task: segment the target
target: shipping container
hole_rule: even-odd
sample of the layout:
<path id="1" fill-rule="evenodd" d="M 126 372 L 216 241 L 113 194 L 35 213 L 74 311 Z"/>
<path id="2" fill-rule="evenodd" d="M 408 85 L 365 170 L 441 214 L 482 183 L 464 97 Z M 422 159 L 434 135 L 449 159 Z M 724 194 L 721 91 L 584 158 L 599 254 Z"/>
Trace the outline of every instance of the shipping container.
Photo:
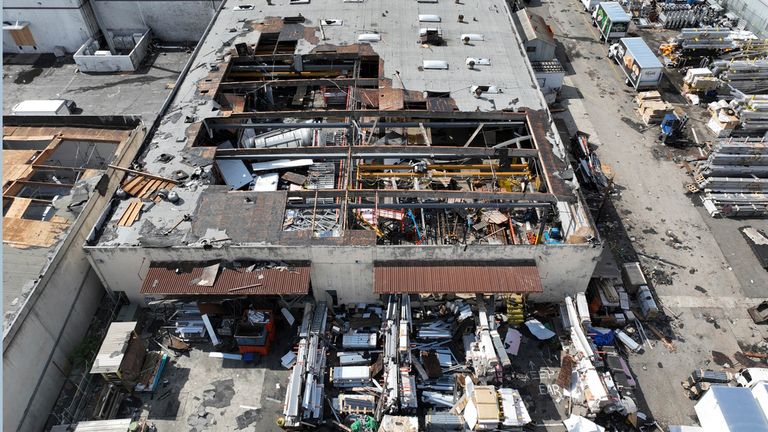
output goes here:
<path id="1" fill-rule="evenodd" d="M 641 37 L 634 38 L 621 38 L 617 43 L 612 45 L 609 49 L 608 57 L 614 60 L 626 76 L 625 83 L 631 86 L 636 90 L 658 89 L 663 73 L 663 65 Z"/>
<path id="2" fill-rule="evenodd" d="M 600 40 L 608 43 L 626 36 L 629 26 L 631 20 L 631 16 L 625 12 L 621 5 L 617 2 L 600 2 L 595 10 L 593 14 L 593 25 L 597 27 L 600 33 Z"/>

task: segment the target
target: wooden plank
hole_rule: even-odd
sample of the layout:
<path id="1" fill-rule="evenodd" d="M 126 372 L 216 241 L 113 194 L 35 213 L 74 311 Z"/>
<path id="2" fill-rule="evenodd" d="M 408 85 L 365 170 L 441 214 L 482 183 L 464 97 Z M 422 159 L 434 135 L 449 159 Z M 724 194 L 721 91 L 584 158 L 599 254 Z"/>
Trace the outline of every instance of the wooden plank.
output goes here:
<path id="1" fill-rule="evenodd" d="M 143 206 L 143 202 L 135 198 L 129 205 L 121 217 L 118 222 L 118 226 L 130 226 L 137 220 Z"/>
<path id="2" fill-rule="evenodd" d="M 4 217 L 9 218 L 21 219 L 25 211 L 32 201 L 26 198 L 14 198 L 12 203 L 9 207 Z"/>
<path id="3" fill-rule="evenodd" d="M 138 194 L 138 197 L 143 198 L 147 197 L 154 189 L 159 182 L 159 180 L 153 179 L 151 179 L 141 190 Z"/>
<path id="4" fill-rule="evenodd" d="M 140 175 L 145 177 L 157 179 L 170 182 L 174 184 L 178 184 L 179 183 L 175 180 L 151 174 L 122 167 L 110 164 L 108 167 L 122 171 L 124 171 L 136 175 Z"/>
<path id="5" fill-rule="evenodd" d="M 139 177 L 139 180 L 133 185 L 132 185 L 130 189 L 126 189 L 126 193 L 127 192 L 131 195 L 135 196 L 139 194 L 142 189 L 146 186 L 149 181 L 149 179 Z"/>
<path id="6" fill-rule="evenodd" d="M 133 176 L 128 179 L 122 183 L 121 187 L 125 190 L 127 191 L 132 188 L 131 187 L 135 185 L 139 182 L 141 181 L 141 177 L 137 176 Z"/>
<path id="7" fill-rule="evenodd" d="M 137 201 L 133 203 L 133 207 L 132 211 L 129 216 L 128 220 L 125 221 L 125 226 L 130 226 L 138 219 L 144 204 L 142 201 L 137 200 Z"/>
<path id="8" fill-rule="evenodd" d="M 36 44 L 33 36 L 28 25 L 22 29 L 18 30 L 10 30 L 11 35 L 16 45 L 21 46 L 35 46 Z"/>

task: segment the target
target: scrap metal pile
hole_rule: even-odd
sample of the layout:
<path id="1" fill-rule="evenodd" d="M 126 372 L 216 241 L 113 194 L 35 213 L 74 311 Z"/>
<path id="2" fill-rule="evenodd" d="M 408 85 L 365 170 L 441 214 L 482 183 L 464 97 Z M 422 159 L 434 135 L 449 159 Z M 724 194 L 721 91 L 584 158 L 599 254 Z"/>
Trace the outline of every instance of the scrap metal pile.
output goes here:
<path id="1" fill-rule="evenodd" d="M 753 32 L 742 30 L 711 28 L 683 28 L 678 35 L 666 44 L 662 44 L 659 49 L 666 67 L 680 67 L 688 65 L 699 66 L 705 66 L 713 59 L 719 58 L 723 55 L 730 54 L 744 50 L 752 52 L 752 46 L 760 41 Z"/>
<path id="2" fill-rule="evenodd" d="M 706 4 L 702 3 L 693 5 L 685 3 L 681 4 L 677 3 L 658 3 L 658 20 L 666 29 L 678 29 L 686 27 L 720 26 L 724 24 L 730 24 L 730 19 L 723 17 L 723 10 L 720 6 Z"/>
<path id="3" fill-rule="evenodd" d="M 519 391 L 505 385 L 511 363 L 505 346 L 497 330 L 495 299 L 478 295 L 474 302 L 460 300 L 450 301 L 437 308 L 413 310 L 409 295 L 390 295 L 385 305 L 362 304 L 336 313 L 331 312 L 324 302 L 306 305 L 295 354 L 289 353 L 293 364 L 286 393 L 283 414 L 278 423 L 286 429 L 329 423 L 342 430 L 485 430 L 523 426 L 532 422 Z"/>
<path id="4" fill-rule="evenodd" d="M 738 217 L 755 216 L 766 216 L 768 207 L 768 141 L 763 137 L 759 138 L 753 137 L 736 138 L 732 137 L 718 140 L 708 158 L 699 166 L 695 177 L 696 185 L 703 193 L 701 199 L 710 216 Z"/>
<path id="5" fill-rule="evenodd" d="M 731 87 L 746 94 L 756 94 L 768 92 L 768 60 L 764 59 L 755 59 L 751 60 L 716 60 L 710 67 L 712 74 Z"/>

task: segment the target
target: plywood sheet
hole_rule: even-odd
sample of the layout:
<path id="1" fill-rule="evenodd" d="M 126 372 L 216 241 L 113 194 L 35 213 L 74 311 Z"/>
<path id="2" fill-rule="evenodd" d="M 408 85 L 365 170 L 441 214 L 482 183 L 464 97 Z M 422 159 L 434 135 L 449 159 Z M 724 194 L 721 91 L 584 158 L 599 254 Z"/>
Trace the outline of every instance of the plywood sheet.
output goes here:
<path id="1" fill-rule="evenodd" d="M 51 247 L 56 244 L 59 235 L 65 231 L 69 225 L 67 222 L 59 221 L 40 221 L 3 217 L 3 242 L 17 246 Z"/>
<path id="2" fill-rule="evenodd" d="M 3 217 L 10 218 L 20 219 L 24 213 L 31 202 L 31 199 L 23 198 L 14 198 L 12 203 Z"/>
<path id="3" fill-rule="evenodd" d="M 16 45 L 23 46 L 35 46 L 36 44 L 31 32 L 29 26 L 19 30 L 11 30 L 9 31 Z"/>
<path id="4" fill-rule="evenodd" d="M 27 163 L 35 154 L 36 150 L 3 150 L 3 184 L 25 178 L 29 175 L 30 167 Z"/>

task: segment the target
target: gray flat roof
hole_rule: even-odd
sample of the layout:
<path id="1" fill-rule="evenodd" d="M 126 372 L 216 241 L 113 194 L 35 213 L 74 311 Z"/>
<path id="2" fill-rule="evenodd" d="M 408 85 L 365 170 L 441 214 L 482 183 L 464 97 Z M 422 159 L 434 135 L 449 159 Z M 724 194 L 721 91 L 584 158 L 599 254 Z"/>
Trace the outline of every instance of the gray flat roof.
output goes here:
<path id="1" fill-rule="evenodd" d="M 295 17 L 303 22 L 294 36 L 297 43 L 294 54 L 322 54 L 326 46 L 354 48 L 360 35 L 377 33 L 381 40 L 369 43 L 370 49 L 381 59 L 379 79 L 391 80 L 392 87 L 420 93 L 425 91 L 448 92 L 458 111 L 470 113 L 520 109 L 547 110 L 546 103 L 537 86 L 533 71 L 517 36 L 507 4 L 502 0 L 458 4 L 454 2 L 421 3 L 414 0 L 395 6 L 380 2 L 323 2 L 293 3 L 288 0 L 273 0 L 271 5 L 257 2 L 251 10 L 237 10 L 241 2 L 227 1 L 204 39 L 187 76 L 179 85 L 177 95 L 162 119 L 147 151 L 139 160 L 143 172 L 170 178 L 178 171 L 191 174 L 212 163 L 211 148 L 191 147 L 188 141 L 198 135 L 195 122 L 208 118 L 223 118 L 219 105 L 208 97 L 201 97 L 199 90 L 216 70 L 210 65 L 227 63 L 230 52 L 241 42 L 256 47 L 271 22 L 280 21 L 279 31 L 269 30 L 270 36 L 283 38 L 286 34 L 281 17 Z M 186 236 L 193 231 L 192 223 L 182 220 L 183 215 L 199 213 L 202 193 L 212 186 L 199 182 L 192 187 L 185 186 L 172 189 L 180 199 L 175 203 L 156 201 L 133 225 L 116 227 L 116 222 L 127 210 L 130 200 L 119 201 L 96 244 L 101 247 L 120 246 L 142 246 L 165 247 L 186 244 L 198 236 Z M 446 42 L 443 46 L 422 45 L 418 41 L 421 28 L 438 28 Z M 423 70 L 423 61 L 440 60 L 448 63 L 448 70 Z M 464 62 L 470 57 L 490 59 L 490 66 L 483 65 L 470 70 Z M 471 91 L 473 86 L 493 86 L 501 90 L 497 93 L 488 92 L 479 97 Z M 419 15 L 438 15 L 441 22 L 419 22 Z M 463 43 L 462 36 L 467 34 L 481 35 L 473 40 L 468 44 Z M 334 20 L 342 25 L 320 25 L 323 20 Z M 171 160 L 163 160 L 163 155 L 175 155 Z M 564 153 L 560 143 L 555 152 Z"/>
<path id="2" fill-rule="evenodd" d="M 14 105 L 25 100 L 36 99 L 70 99 L 75 101 L 84 115 L 139 115 L 147 126 L 156 118 L 162 103 L 170 91 L 170 86 L 176 79 L 189 54 L 185 52 L 163 52 L 149 65 L 136 74 L 105 74 L 91 75 L 77 72 L 77 65 L 66 59 L 57 61 L 52 54 L 6 54 L 3 60 L 3 113 L 8 114 Z M 4 312 L 15 312 L 24 302 L 24 297 L 30 293 L 24 290 L 25 285 L 37 279 L 43 272 L 56 247 L 37 247 L 19 248 L 6 245 L 3 250 L 3 294 Z"/>

